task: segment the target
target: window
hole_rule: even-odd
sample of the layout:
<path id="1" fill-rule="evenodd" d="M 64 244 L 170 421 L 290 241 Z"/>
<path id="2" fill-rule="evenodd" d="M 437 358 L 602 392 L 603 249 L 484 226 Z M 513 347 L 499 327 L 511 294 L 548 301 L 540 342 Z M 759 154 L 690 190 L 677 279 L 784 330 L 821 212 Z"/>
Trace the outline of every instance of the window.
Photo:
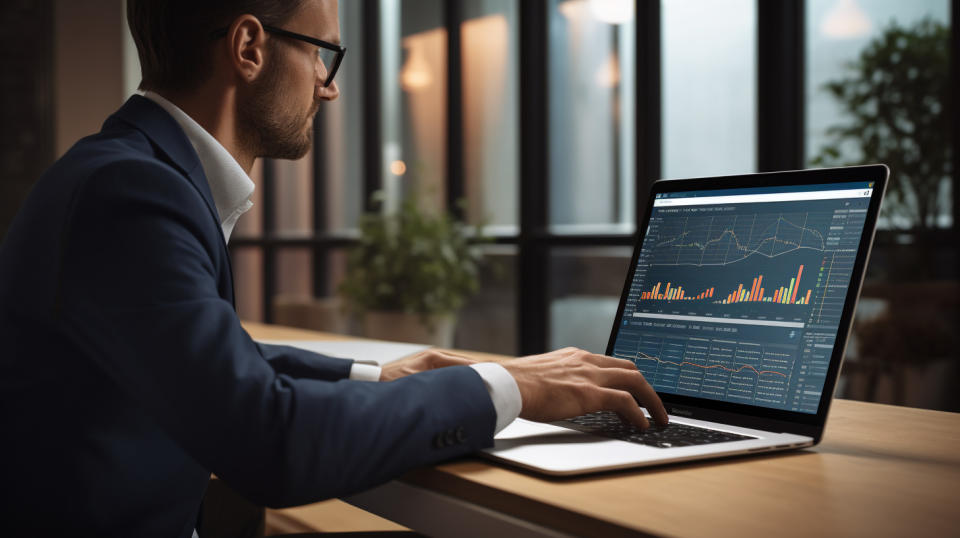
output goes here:
<path id="1" fill-rule="evenodd" d="M 663 154 L 663 178 L 697 177 L 750 172 L 756 170 L 756 19 L 756 2 L 752 0 L 665 0 L 661 2 L 662 46 Z"/>
<path id="2" fill-rule="evenodd" d="M 634 213 L 635 135 L 634 117 L 636 28 L 633 2 L 629 0 L 552 0 L 549 14 L 549 124 L 550 222 L 559 233 L 599 231 L 629 233 L 633 230 Z"/>
<path id="3" fill-rule="evenodd" d="M 327 304 L 346 272 L 346 252 L 356 239 L 357 220 L 374 190 L 384 189 L 394 202 L 418 189 L 430 208 L 458 210 L 456 200 L 466 201 L 460 216 L 470 223 L 483 223 L 495 242 L 483 246 L 487 256 L 480 292 L 460 311 L 455 346 L 507 354 L 539 352 L 571 344 L 602 353 L 610 332 L 636 232 L 637 208 L 650 178 L 707 176 L 755 171 L 760 157 L 778 154 L 769 161 L 812 165 L 858 163 L 868 159 L 854 136 L 838 141 L 832 129 L 849 127 L 852 116 L 827 83 L 858 76 L 848 65 L 894 24 L 908 31 L 922 24 L 948 33 L 951 4 L 949 0 L 807 0 L 800 4 L 729 0 L 470 0 L 367 0 L 340 4 L 341 30 L 349 52 L 338 76 L 341 100 L 323 106 L 316 122 L 317 142 L 311 157 L 301 163 L 273 163 L 255 170 L 255 208 L 238 222 L 232 243 L 239 310 L 243 319 L 270 320 L 276 303 L 293 298 Z M 879 319 L 899 308 L 916 320 L 931 314 L 938 323 L 957 319 L 957 306 L 923 307 L 957 295 L 939 284 L 955 285 L 957 245 L 951 207 L 953 178 L 944 173 L 935 178 L 926 240 L 919 242 L 916 217 L 884 215 L 886 230 L 878 234 L 857 323 Z M 956 151 L 948 110 L 927 95 L 912 99 L 938 127 L 898 126 L 938 136 L 942 152 Z M 937 360 L 956 352 L 940 334 L 915 355 Z M 878 325 L 858 330 L 848 349 L 853 357 L 870 334 L 894 334 Z M 934 68 L 948 74 L 958 64 L 947 44 Z M 783 88 L 772 104 L 758 103 L 759 88 Z M 901 205 L 915 211 L 919 199 L 907 182 Z M 945 75 L 924 88 L 956 95 Z M 911 138 L 887 134 L 875 138 L 884 143 Z M 796 116 L 781 124 L 769 119 L 792 112 Z M 904 166 L 896 165 L 894 182 L 906 177 Z M 912 57 L 900 79 L 911 80 Z M 836 150 L 829 164 L 823 156 L 827 146 Z"/>
<path id="4" fill-rule="evenodd" d="M 899 229 L 949 227 L 952 222 L 950 207 L 951 182 L 947 171 L 950 165 L 950 117 L 946 103 L 953 91 L 949 87 L 949 8 L 949 0 L 921 0 L 910 2 L 891 2 L 856 0 L 807 0 L 806 154 L 813 165 L 842 165 L 882 161 L 891 166 L 893 173 L 885 201 L 885 211 L 880 226 Z"/>

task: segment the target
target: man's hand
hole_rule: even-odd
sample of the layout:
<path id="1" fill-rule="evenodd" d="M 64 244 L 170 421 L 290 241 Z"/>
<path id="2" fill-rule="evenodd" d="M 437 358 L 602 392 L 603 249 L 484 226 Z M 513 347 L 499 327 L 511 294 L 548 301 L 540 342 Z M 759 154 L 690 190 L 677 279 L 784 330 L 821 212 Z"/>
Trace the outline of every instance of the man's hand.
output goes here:
<path id="1" fill-rule="evenodd" d="M 437 368 L 452 366 L 468 366 L 478 362 L 463 356 L 454 354 L 445 350 L 429 349 L 385 365 L 381 369 L 380 381 L 391 381 L 409 375 Z"/>
<path id="2" fill-rule="evenodd" d="M 522 399 L 521 417 L 531 420 L 545 422 L 564 419 L 600 410 L 616 411 L 624 420 L 644 429 L 650 426 L 640 407 L 644 406 L 659 425 L 666 425 L 668 421 L 666 410 L 657 394 L 631 361 L 594 354 L 572 347 L 540 355 L 523 357 L 501 363 L 516 380 Z"/>

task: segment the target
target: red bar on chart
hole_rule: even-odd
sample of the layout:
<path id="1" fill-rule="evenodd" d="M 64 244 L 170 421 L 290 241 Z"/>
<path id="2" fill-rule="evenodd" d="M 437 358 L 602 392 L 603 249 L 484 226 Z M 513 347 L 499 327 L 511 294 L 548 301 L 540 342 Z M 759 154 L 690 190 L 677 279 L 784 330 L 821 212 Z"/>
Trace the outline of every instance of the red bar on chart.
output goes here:
<path id="1" fill-rule="evenodd" d="M 798 288 L 799 290 L 799 285 L 803 269 L 803 265 L 800 265 L 798 271 L 795 282 L 795 286 L 791 293 L 790 302 L 791 303 L 795 302 Z"/>

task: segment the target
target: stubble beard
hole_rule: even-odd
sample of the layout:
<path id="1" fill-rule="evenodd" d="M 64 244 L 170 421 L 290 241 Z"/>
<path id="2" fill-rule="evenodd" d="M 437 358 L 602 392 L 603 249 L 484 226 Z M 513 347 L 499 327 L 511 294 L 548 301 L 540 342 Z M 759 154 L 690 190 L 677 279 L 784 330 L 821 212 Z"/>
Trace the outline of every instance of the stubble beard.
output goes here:
<path id="1" fill-rule="evenodd" d="M 270 158 L 296 160 L 305 156 L 312 146 L 313 132 L 310 120 L 317 111 L 319 104 L 315 102 L 309 111 L 303 114 L 287 111 L 283 108 L 284 96 L 282 95 L 278 65 L 272 62 L 263 77 L 249 87 L 249 97 L 243 100 L 238 112 L 238 120 L 241 138 L 254 156 Z"/>

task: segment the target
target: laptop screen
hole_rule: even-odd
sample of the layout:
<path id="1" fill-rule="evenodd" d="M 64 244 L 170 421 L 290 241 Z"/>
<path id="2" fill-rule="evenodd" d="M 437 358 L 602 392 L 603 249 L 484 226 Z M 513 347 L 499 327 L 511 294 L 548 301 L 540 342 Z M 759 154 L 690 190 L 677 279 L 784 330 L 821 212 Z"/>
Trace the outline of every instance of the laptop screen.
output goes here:
<path id="1" fill-rule="evenodd" d="M 654 388 L 660 392 L 810 414 L 817 414 L 875 184 L 858 182 L 659 193 L 656 197 L 613 345 L 613 356 L 633 360 Z"/>

